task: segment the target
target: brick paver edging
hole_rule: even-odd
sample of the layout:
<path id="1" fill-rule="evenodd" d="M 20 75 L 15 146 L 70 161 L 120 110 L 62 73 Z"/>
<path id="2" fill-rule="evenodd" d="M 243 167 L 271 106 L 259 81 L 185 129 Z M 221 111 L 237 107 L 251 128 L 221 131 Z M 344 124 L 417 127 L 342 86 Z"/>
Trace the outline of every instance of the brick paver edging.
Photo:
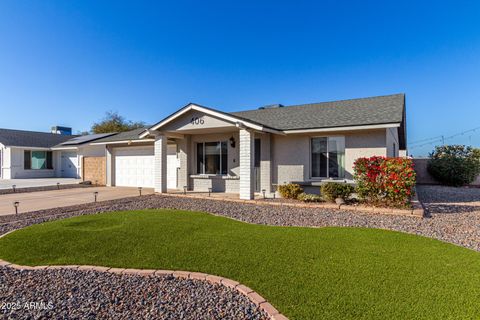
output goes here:
<path id="1" fill-rule="evenodd" d="M 8 267 L 19 270 L 44 270 L 67 269 L 72 269 L 82 271 L 87 271 L 106 272 L 118 274 L 149 276 L 173 276 L 174 278 L 193 279 L 209 282 L 213 284 L 219 284 L 233 289 L 245 296 L 256 305 L 260 308 L 273 320 L 288 320 L 288 318 L 282 314 L 265 299 L 250 288 L 236 281 L 222 277 L 198 272 L 179 271 L 169 270 L 139 269 L 113 268 L 97 266 L 81 265 L 49 266 L 37 266 L 33 267 L 14 264 L 8 262 L 0 259 L 0 266 Z M 0 238 L 6 235 L 4 233 Z"/>
<path id="2" fill-rule="evenodd" d="M 361 205 L 349 205 L 323 202 L 319 203 L 309 203 L 275 202 L 271 202 L 263 200 L 247 200 L 227 198 L 210 197 L 203 194 L 197 194 L 165 193 L 161 193 L 162 196 L 180 197 L 184 197 L 220 201 L 225 201 L 258 205 L 271 206 L 287 206 L 305 208 L 319 208 L 352 211 L 367 213 L 397 215 L 410 216 L 422 218 L 425 216 L 425 211 L 421 202 L 419 201 L 416 192 L 411 201 L 412 209 L 403 209 L 380 207 Z"/>

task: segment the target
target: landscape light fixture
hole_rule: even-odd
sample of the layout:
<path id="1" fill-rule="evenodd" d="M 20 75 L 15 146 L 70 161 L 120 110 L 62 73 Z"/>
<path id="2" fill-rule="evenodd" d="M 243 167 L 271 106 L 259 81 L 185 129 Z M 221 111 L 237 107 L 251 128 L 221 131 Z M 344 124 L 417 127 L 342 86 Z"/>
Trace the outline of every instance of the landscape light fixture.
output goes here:
<path id="1" fill-rule="evenodd" d="M 57 184 L 56 183 L 57 186 L 58 191 L 60 188 L 60 183 L 58 181 Z"/>
<path id="2" fill-rule="evenodd" d="M 94 194 L 94 202 L 97 202 L 98 191 L 95 191 Z"/>
<path id="3" fill-rule="evenodd" d="M 187 190 L 187 186 L 185 186 L 183 187 L 184 195 L 186 195 Z"/>
<path id="4" fill-rule="evenodd" d="M 15 193 L 16 191 L 16 185 L 12 185 L 13 192 Z"/>
<path id="5" fill-rule="evenodd" d="M 263 199 L 266 199 L 266 189 L 262 189 L 263 197 Z"/>
<path id="6" fill-rule="evenodd" d="M 142 196 L 142 187 L 138 187 L 139 195 L 140 196 Z"/>
<path id="7" fill-rule="evenodd" d="M 212 187 L 208 188 L 208 192 L 209 198 L 211 196 L 212 188 L 210 188 Z"/>
<path id="8" fill-rule="evenodd" d="M 15 201 L 13 204 L 15 209 L 15 214 L 18 214 L 19 201 Z"/>

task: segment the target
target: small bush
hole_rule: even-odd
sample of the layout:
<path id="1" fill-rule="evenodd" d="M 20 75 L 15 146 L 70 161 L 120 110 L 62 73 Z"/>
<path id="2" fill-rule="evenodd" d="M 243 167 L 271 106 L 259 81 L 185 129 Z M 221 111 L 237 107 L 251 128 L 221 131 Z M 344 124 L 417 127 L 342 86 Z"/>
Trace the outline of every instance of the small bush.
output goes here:
<path id="1" fill-rule="evenodd" d="M 343 200 L 347 200 L 354 191 L 354 187 L 348 184 L 344 183 L 329 182 L 324 184 L 321 187 L 321 193 L 324 199 L 330 201 L 334 201 L 338 198 L 342 198 Z"/>
<path id="2" fill-rule="evenodd" d="M 292 199 L 297 199 L 299 195 L 303 192 L 303 189 L 297 184 L 289 183 L 291 184 L 280 185 L 278 186 L 278 190 L 280 194 L 283 198 Z"/>
<path id="3" fill-rule="evenodd" d="M 360 158 L 355 161 L 354 168 L 355 173 L 354 178 L 357 184 L 356 191 L 361 199 L 376 204 L 381 204 L 389 206 L 401 207 L 408 206 L 412 195 L 413 195 L 416 181 L 416 173 L 415 173 L 412 160 L 407 158 L 396 158 L 373 157 L 369 158 Z"/>
<path id="4" fill-rule="evenodd" d="M 438 181 L 443 184 L 454 186 L 462 186 L 472 183 L 480 173 L 480 151 L 471 147 L 467 147 L 462 145 L 451 145 L 449 146 L 437 146 L 435 150 L 430 155 L 430 159 L 427 167 L 430 174 Z"/>
<path id="5" fill-rule="evenodd" d="M 298 200 L 300 200 L 304 202 L 322 202 L 323 200 L 321 196 L 313 194 L 302 193 L 298 195 Z"/>

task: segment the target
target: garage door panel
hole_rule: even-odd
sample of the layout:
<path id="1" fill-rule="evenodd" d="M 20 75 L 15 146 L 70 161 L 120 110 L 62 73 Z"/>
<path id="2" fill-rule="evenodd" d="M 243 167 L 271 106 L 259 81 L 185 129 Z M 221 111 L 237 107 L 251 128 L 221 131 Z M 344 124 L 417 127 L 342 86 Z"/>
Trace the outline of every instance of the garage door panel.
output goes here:
<path id="1" fill-rule="evenodd" d="M 153 147 L 133 147 L 129 148 L 115 150 L 115 178 L 117 186 L 142 187 L 154 187 L 154 183 L 153 179 L 154 173 L 154 151 Z"/>

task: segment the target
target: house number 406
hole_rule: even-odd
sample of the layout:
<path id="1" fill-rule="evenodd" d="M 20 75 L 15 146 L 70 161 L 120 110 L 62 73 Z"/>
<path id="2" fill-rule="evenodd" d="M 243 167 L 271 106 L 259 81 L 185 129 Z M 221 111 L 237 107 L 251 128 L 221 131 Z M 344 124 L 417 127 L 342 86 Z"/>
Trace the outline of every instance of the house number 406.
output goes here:
<path id="1" fill-rule="evenodd" d="M 191 120 L 191 124 L 194 125 L 203 125 L 204 123 L 204 119 L 199 117 L 192 117 Z"/>

